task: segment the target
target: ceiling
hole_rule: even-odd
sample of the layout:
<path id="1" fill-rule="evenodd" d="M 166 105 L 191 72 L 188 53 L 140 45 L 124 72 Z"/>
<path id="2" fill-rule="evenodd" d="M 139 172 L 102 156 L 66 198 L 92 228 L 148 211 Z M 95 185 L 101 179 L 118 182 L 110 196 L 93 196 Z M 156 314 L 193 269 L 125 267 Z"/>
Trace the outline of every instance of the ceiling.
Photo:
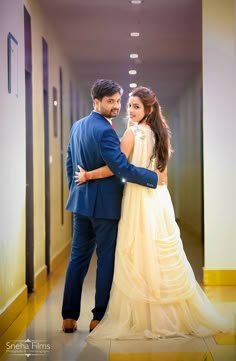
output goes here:
<path id="1" fill-rule="evenodd" d="M 65 52 L 76 69 L 81 86 L 90 93 L 90 87 L 96 78 L 109 78 L 118 82 L 124 87 L 124 94 L 128 94 L 131 89 L 128 84 L 132 82 L 152 88 L 157 94 L 164 109 L 172 106 L 197 73 L 201 71 L 202 45 L 202 19 L 201 0 L 145 0 L 139 5 L 132 5 L 129 0 L 38 0 L 44 12 L 50 17 L 50 21 L 55 29 Z M 138 53 L 139 59 L 130 59 L 129 53 Z M 129 32 L 140 32 L 140 37 L 131 37 Z M 127 73 L 131 69 L 137 70 L 137 75 L 131 75 Z"/>

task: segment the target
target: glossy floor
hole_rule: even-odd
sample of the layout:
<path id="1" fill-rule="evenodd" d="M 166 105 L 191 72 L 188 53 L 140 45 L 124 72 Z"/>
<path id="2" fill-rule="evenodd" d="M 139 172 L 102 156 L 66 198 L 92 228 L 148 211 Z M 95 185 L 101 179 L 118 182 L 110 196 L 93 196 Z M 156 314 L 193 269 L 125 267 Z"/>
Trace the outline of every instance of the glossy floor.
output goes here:
<path id="1" fill-rule="evenodd" d="M 13 361 L 21 360 L 54 361 L 60 360 L 67 361 L 158 361 L 236 361 L 236 334 L 222 335 L 206 338 L 176 338 L 154 341 L 150 340 L 126 341 L 105 341 L 92 345 L 86 343 L 94 296 L 94 280 L 95 260 L 93 260 L 84 286 L 82 302 L 82 313 L 78 323 L 78 330 L 72 334 L 64 334 L 61 329 L 62 320 L 60 314 L 66 262 L 50 276 L 47 284 L 40 289 L 37 293 L 30 296 L 28 305 L 18 318 L 1 338 L 0 343 L 2 360 Z M 219 310 L 232 316 L 232 326 L 235 321 L 236 301 L 236 287 L 209 287 L 204 290 Z M 201 272 L 202 258 L 201 247 L 190 241 L 185 243 L 186 253 L 194 269 L 197 278 L 200 284 L 202 276 Z"/>

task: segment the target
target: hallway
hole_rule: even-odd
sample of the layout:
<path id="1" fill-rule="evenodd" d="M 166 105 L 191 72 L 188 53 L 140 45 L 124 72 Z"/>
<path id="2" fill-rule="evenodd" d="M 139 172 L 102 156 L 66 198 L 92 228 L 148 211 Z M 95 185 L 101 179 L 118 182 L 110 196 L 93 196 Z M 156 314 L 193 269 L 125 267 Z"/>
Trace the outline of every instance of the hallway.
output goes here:
<path id="1" fill-rule="evenodd" d="M 236 109 L 234 105 L 236 97 L 236 0 L 69 0 L 0 0 L 0 7 L 0 143 L 1 147 L 0 158 L 1 169 L 0 186 L 1 197 L 0 256 L 0 360 L 131 361 L 236 361 L 236 229 L 235 225 L 236 143 Z M 163 112 L 171 129 L 174 152 L 168 167 L 168 185 L 177 220 L 188 229 L 181 229 L 184 248 L 197 280 L 220 311 L 231 317 L 233 333 L 206 339 L 180 338 L 151 341 L 114 341 L 92 346 L 85 343 L 93 308 L 95 261 L 91 266 L 83 289 L 82 312 L 75 334 L 63 334 L 62 329 L 61 308 L 64 280 L 72 234 L 72 214 L 66 211 L 68 188 L 65 166 L 70 130 L 74 123 L 94 110 L 90 92 L 92 83 L 99 77 L 117 80 L 124 89 L 121 112 L 114 121 L 114 129 L 121 138 L 127 126 L 126 101 L 131 88 L 141 85 L 149 87 L 158 94 Z"/>
<path id="2" fill-rule="evenodd" d="M 2 337 L 0 341 L 1 355 L 6 352 L 1 360 L 8 361 L 18 360 L 67 361 L 154 361 L 234 361 L 236 357 L 236 334 L 220 335 L 203 339 L 199 338 L 177 338 L 157 340 L 111 341 L 100 342 L 95 345 L 87 344 L 86 339 L 93 306 L 94 290 L 95 258 L 94 258 L 85 281 L 82 302 L 82 312 L 78 324 L 78 330 L 73 334 L 66 334 L 62 332 L 61 327 L 62 322 L 60 313 L 66 265 L 66 260 L 51 274 L 46 284 L 40 288 L 36 294 L 31 294 L 28 304 L 21 314 Z M 236 287 L 228 287 L 206 287 L 205 290 L 208 296 L 218 309 L 225 315 L 232 315 L 232 323 L 235 322 L 236 298 Z M 196 242 L 188 232 L 182 231 L 186 253 L 194 269 L 197 280 L 200 282 L 202 276 L 201 271 L 201 249 L 193 246 Z M 28 339 L 28 350 L 25 346 Z M 13 341 L 19 346 L 13 346 Z M 28 358 L 25 354 L 31 354 Z"/>

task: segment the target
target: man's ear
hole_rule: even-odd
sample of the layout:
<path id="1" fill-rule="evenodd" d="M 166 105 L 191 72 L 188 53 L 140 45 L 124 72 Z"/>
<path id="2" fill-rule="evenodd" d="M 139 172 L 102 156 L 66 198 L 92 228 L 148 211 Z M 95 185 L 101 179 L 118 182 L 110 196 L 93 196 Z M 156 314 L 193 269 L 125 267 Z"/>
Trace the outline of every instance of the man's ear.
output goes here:
<path id="1" fill-rule="evenodd" d="M 99 104 L 99 100 L 96 98 L 94 98 L 93 103 L 94 104 L 94 108 L 95 110 L 98 109 Z"/>

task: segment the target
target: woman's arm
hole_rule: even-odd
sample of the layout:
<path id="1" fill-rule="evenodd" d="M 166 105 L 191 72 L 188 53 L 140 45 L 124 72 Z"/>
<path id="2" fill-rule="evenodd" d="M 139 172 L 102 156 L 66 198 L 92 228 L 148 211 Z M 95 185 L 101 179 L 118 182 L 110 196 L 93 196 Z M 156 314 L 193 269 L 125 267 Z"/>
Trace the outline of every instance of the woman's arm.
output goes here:
<path id="1" fill-rule="evenodd" d="M 99 179 L 109 177 L 113 175 L 112 171 L 110 170 L 108 166 L 104 166 L 93 170 L 91 171 L 86 171 L 82 168 L 79 165 L 80 172 L 75 172 L 75 181 L 78 185 L 90 180 Z M 121 151 L 125 154 L 127 158 L 128 158 L 133 148 L 134 144 L 134 135 L 131 129 L 127 129 L 122 138 L 120 146 Z"/>
<path id="2" fill-rule="evenodd" d="M 79 185 L 88 181 L 91 180 L 104 178 L 112 176 L 113 174 L 107 165 L 93 170 L 91 171 L 85 171 L 82 167 L 78 166 L 79 170 L 80 170 L 79 172 L 75 172 L 75 182 Z"/>
<path id="3" fill-rule="evenodd" d="M 168 179 L 167 166 L 166 167 L 163 172 L 164 177 L 162 185 L 163 184 L 164 184 L 168 186 Z"/>

